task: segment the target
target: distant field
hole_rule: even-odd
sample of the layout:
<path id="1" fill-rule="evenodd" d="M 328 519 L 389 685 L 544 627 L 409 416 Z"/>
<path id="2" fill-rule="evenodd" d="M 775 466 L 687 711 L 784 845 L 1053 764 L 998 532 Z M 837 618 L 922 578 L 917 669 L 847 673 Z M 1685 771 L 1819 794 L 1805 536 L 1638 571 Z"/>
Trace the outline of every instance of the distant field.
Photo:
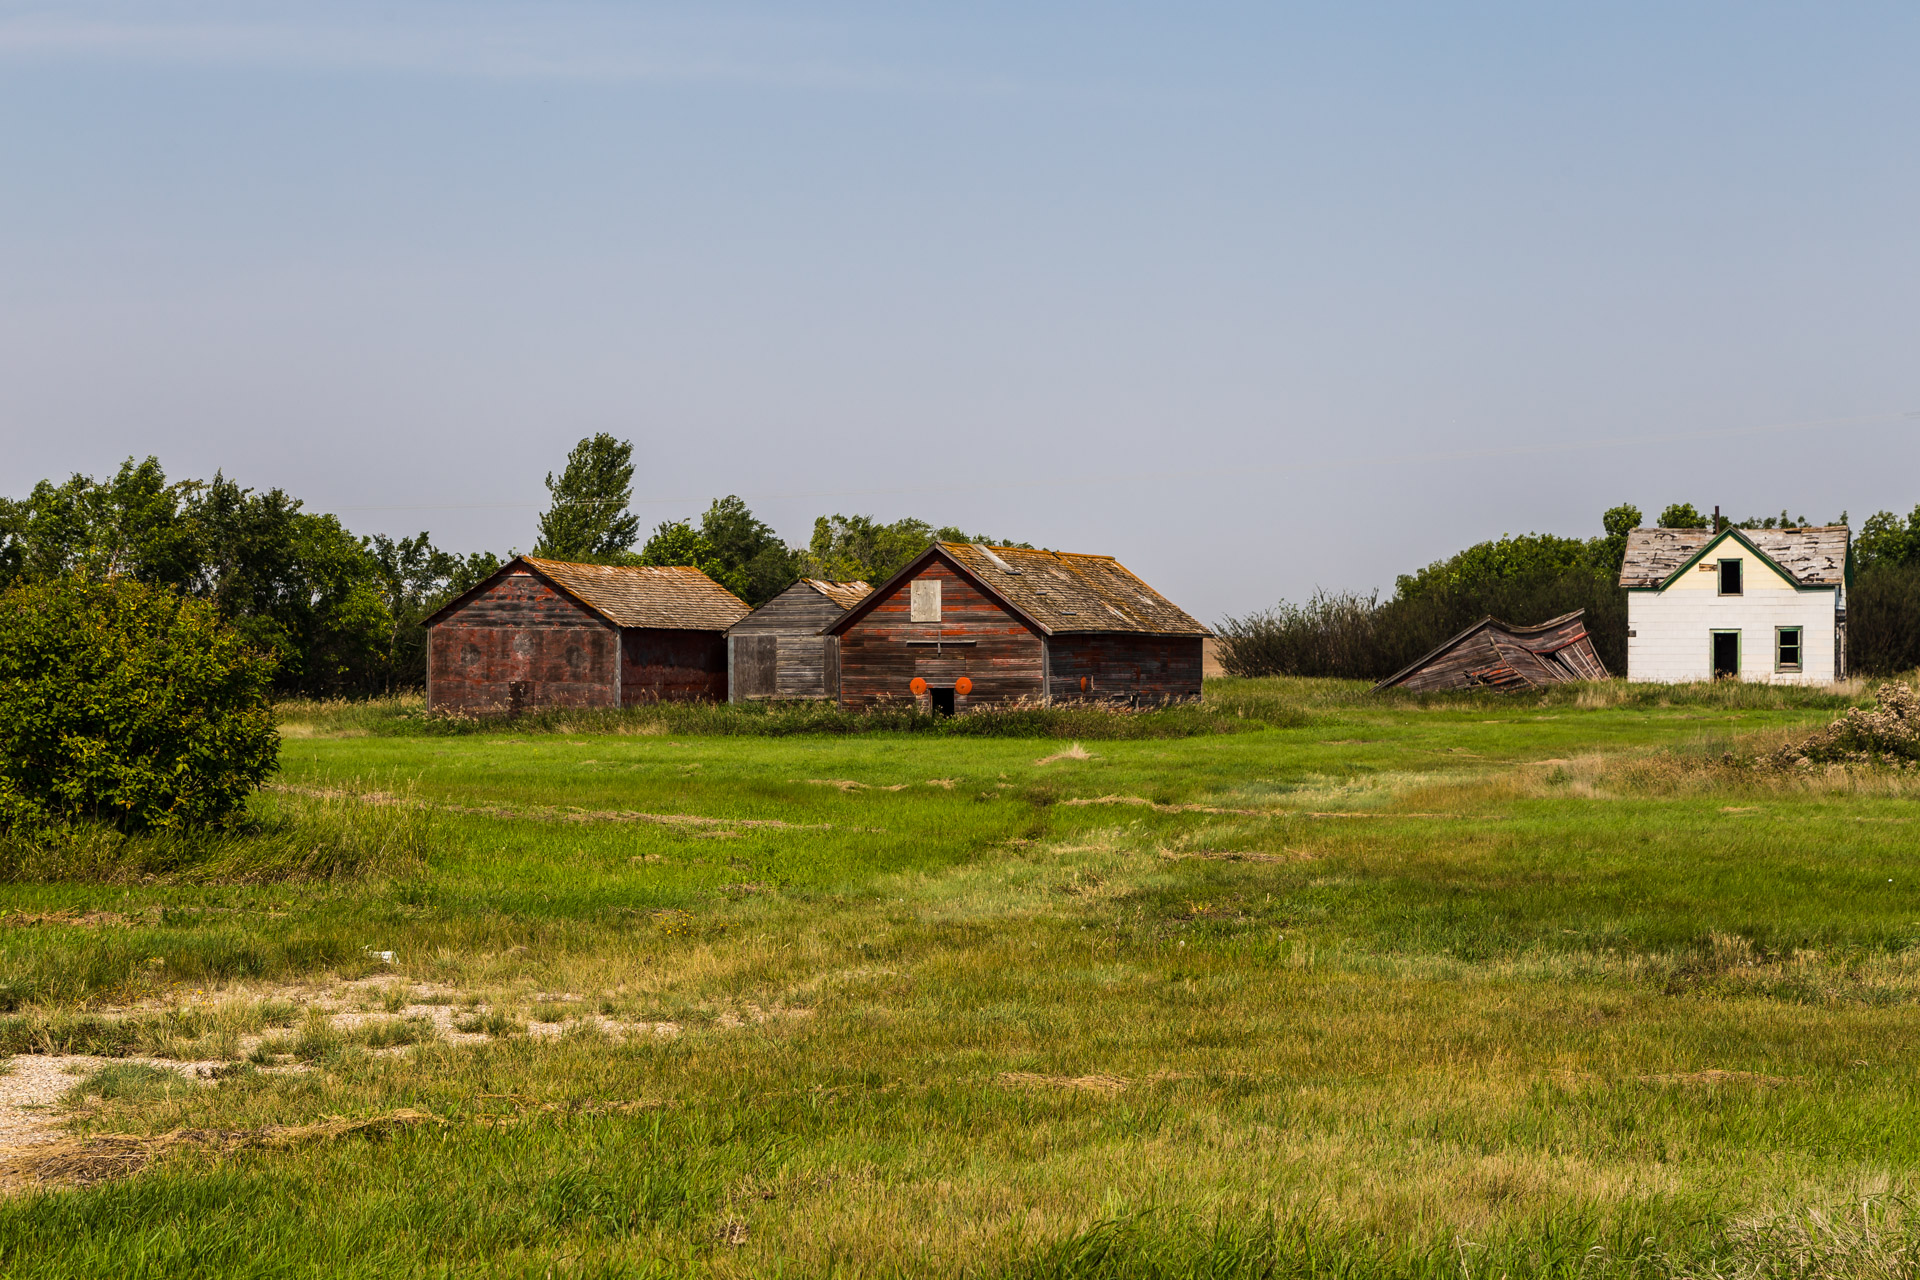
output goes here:
<path id="1" fill-rule="evenodd" d="M 13 1276 L 773 1275 L 1174 1276 L 1908 1276 L 1920 1269 L 1920 1230 L 1910 1214 L 1920 1136 L 1920 776 L 1867 770 L 1780 778 L 1747 767 L 1750 756 L 1826 722 L 1865 691 L 1583 687 L 1539 697 L 1389 698 L 1338 681 L 1220 681 L 1199 709 L 876 732 L 811 711 L 671 710 L 452 726 L 425 723 L 411 702 L 285 707 L 282 778 L 257 804 L 269 834 L 202 859 L 158 847 L 0 885 L 0 1042 L 17 1056 L 0 1094 L 45 1109 L 1 1111 L 0 1269 Z"/>

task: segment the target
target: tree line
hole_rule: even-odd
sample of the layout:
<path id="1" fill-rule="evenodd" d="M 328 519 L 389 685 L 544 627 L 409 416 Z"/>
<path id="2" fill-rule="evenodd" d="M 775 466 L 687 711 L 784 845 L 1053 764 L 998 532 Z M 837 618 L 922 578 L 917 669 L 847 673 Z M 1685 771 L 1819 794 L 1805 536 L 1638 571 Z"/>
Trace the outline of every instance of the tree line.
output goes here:
<path id="1" fill-rule="evenodd" d="M 1543 534 L 1509 536 L 1483 542 L 1397 578 L 1393 594 L 1317 591 L 1303 603 L 1283 601 L 1272 608 L 1221 622 L 1222 661 L 1233 674 L 1274 674 L 1379 679 L 1398 671 L 1488 614 L 1523 626 L 1584 609 L 1587 629 L 1604 664 L 1617 675 L 1626 670 L 1627 595 L 1618 585 L 1628 533 L 1642 524 L 1642 510 L 1625 503 L 1602 514 L 1600 533 L 1585 539 Z M 1904 519 L 1886 510 L 1867 518 L 1853 539 L 1854 575 L 1846 603 L 1850 669 L 1861 674 L 1888 674 L 1920 667 L 1920 506 Z M 1668 528 L 1708 528 L 1713 521 L 1691 504 L 1677 503 L 1663 510 L 1653 524 Z M 1781 514 L 1730 522 L 1749 529 L 1805 527 L 1810 521 Z M 1845 511 L 1833 523 L 1849 523 Z"/>
<path id="2" fill-rule="evenodd" d="M 211 604 L 250 646 L 273 657 L 275 689 L 282 694 L 350 696 L 421 686 L 425 678 L 427 616 L 498 569 L 514 552 L 455 554 L 437 547 L 426 530 L 412 537 L 356 536 L 334 515 L 312 512 L 282 489 L 250 490 L 218 471 L 211 480 L 170 480 L 157 458 L 128 459 L 110 479 L 74 475 L 62 484 L 43 479 L 24 499 L 0 499 L 0 588 L 62 580 L 133 580 Z M 533 555 L 605 564 L 691 565 L 701 568 L 753 606 L 763 603 L 801 578 L 885 580 L 934 540 L 995 541 L 910 517 L 884 523 L 870 516 L 821 515 L 806 546 L 789 546 L 736 495 L 715 499 L 699 518 L 662 522 L 644 542 L 632 512 L 632 443 L 601 434 L 579 441 L 559 473 L 545 477 L 551 503 L 538 519 Z"/>

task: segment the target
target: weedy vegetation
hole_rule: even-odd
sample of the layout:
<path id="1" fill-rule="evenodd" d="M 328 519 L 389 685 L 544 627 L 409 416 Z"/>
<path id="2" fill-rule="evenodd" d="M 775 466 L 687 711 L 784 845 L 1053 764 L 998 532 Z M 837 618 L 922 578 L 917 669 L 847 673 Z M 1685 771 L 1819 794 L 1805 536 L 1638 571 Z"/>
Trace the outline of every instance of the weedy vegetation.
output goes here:
<path id="1" fill-rule="evenodd" d="M 1213 681 L 1201 706 L 1125 716 L 1031 710 L 967 731 L 803 708 L 673 708 L 443 724 L 409 701 L 283 704 L 280 778 L 213 842 L 116 833 L 10 863 L 0 890 L 0 1048 L 18 1056 L 81 1054 L 32 1142 L 0 1151 L 0 1269 L 15 1276 L 922 1275 L 997 1277 L 1896 1277 L 1920 1275 L 1920 1232 L 1911 1209 L 1920 1152 L 1920 773 L 1855 747 L 1906 704 L 1873 688 L 1568 686 L 1537 697 L 1374 695 L 1353 681 Z"/>

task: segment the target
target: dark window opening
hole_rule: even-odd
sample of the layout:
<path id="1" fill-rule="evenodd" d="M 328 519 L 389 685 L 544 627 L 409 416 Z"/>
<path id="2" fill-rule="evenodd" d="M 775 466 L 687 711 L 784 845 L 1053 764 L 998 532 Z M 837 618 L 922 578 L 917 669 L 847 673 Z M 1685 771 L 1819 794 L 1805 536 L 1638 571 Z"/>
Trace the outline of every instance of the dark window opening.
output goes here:
<path id="1" fill-rule="evenodd" d="M 1735 632 L 1717 632 L 1712 635 L 1713 653 L 1713 675 L 1715 679 L 1738 677 L 1739 671 L 1739 634 Z"/>
<path id="2" fill-rule="evenodd" d="M 1735 559 L 1719 561 L 1719 592 L 1723 595 L 1742 595 L 1742 561 Z"/>
<path id="3" fill-rule="evenodd" d="M 929 688 L 929 694 L 933 714 L 951 716 L 956 713 L 956 692 L 954 688 Z"/>
<path id="4" fill-rule="evenodd" d="M 1802 663 L 1802 633 L 1800 627 L 1778 629 L 1777 658 L 1777 667 L 1782 670 L 1800 670 Z"/>

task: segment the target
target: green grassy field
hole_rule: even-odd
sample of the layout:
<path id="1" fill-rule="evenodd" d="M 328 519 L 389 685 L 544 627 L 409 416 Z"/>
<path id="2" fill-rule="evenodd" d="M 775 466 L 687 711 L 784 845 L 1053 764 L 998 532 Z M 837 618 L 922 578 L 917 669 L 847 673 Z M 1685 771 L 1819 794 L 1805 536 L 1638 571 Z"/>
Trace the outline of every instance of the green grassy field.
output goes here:
<path id="1" fill-rule="evenodd" d="M 1920 776 L 1864 770 L 1781 777 L 1743 763 L 1862 696 L 1749 688 L 1562 690 L 1547 698 L 1380 699 L 1332 681 L 1219 681 L 1202 709 L 1103 723 L 1098 716 L 931 732 L 852 733 L 846 723 L 748 723 L 725 711 L 537 718 L 514 725 L 427 725 L 406 705 L 287 707 L 281 781 L 257 802 L 266 833 L 207 853 L 156 848 L 25 868 L 0 889 L 0 1039 L 12 1053 L 97 1054 L 57 1106 L 67 1139 L 17 1151 L 0 1217 L 0 1268 L 15 1276 L 765 1275 L 1182 1276 L 1906 1276 L 1920 1274 L 1920 1229 L 1907 1209 L 1920 1159 Z M 187 1084 L 167 1061 L 228 1063 Z"/>

